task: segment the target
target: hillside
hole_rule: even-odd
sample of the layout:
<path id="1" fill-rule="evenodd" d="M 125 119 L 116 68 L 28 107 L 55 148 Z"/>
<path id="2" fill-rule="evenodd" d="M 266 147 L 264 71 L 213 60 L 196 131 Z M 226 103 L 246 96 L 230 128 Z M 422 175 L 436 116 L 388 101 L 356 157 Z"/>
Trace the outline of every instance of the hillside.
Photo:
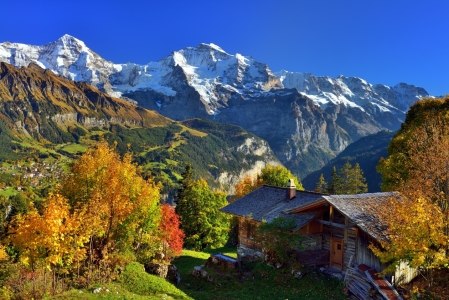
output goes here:
<path id="1" fill-rule="evenodd" d="M 303 186 L 309 190 L 314 190 L 318 181 L 320 174 L 324 175 L 326 182 L 330 182 L 331 178 L 331 174 L 334 166 L 338 169 L 340 168 L 348 161 L 353 165 L 358 162 L 363 171 L 368 185 L 368 192 L 381 192 L 380 185 L 382 181 L 380 174 L 376 171 L 376 167 L 381 157 L 387 157 L 387 148 L 394 136 L 395 132 L 382 131 L 378 133 L 364 137 L 348 146 L 345 150 L 319 170 L 312 173 L 302 180 Z"/>
<path id="2" fill-rule="evenodd" d="M 0 62 L 0 138 L 2 139 L 0 159 L 17 159 L 24 156 L 39 158 L 64 156 L 75 157 L 102 137 L 111 143 L 117 142 L 117 149 L 121 154 L 131 150 L 136 156 L 135 160 L 144 166 L 144 172 L 148 175 L 152 175 L 168 184 L 166 193 L 172 190 L 188 162 L 192 164 L 197 177 L 202 177 L 209 181 L 211 186 L 231 192 L 235 183 L 248 172 L 257 172 L 268 162 L 280 164 L 265 141 L 235 125 L 223 126 L 210 121 L 195 120 L 178 123 L 153 111 L 142 108 L 123 100 L 112 97 L 83 82 L 75 82 L 43 69 L 35 64 L 19 68 Z"/>

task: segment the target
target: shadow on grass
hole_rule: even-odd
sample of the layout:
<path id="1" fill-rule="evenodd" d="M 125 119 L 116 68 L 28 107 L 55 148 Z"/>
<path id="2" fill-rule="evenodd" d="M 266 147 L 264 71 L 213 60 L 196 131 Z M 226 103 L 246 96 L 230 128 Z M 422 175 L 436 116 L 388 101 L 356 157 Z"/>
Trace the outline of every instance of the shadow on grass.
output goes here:
<path id="1" fill-rule="evenodd" d="M 204 264 L 211 253 L 235 254 L 235 248 L 226 247 L 217 249 L 207 249 L 202 252 L 197 252 L 188 250 L 184 250 L 182 256 L 178 258 L 173 262 L 178 268 L 181 274 L 181 283 L 178 288 L 191 297 L 197 300 L 206 299 L 224 300 L 231 299 L 307 299 L 317 300 L 321 299 L 325 300 L 330 299 L 347 299 L 341 292 L 342 287 L 341 282 L 334 279 L 324 277 L 315 270 L 304 269 L 304 276 L 300 279 L 296 279 L 292 276 L 290 268 L 278 269 L 260 262 L 243 263 L 243 269 L 241 270 L 211 267 L 206 267 L 207 275 L 205 278 L 198 278 L 192 275 L 193 268 Z"/>

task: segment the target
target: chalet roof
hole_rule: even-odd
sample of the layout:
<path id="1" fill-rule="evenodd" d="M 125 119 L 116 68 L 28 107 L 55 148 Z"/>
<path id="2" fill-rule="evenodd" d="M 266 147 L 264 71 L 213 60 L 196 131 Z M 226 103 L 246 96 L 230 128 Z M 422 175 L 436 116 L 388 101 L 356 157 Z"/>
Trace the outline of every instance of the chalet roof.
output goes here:
<path id="1" fill-rule="evenodd" d="M 385 193 L 371 193 L 351 195 L 335 195 L 323 196 L 328 202 L 344 215 L 353 223 L 362 230 L 378 241 L 383 240 L 388 240 L 388 237 L 386 233 L 386 225 L 380 218 L 378 214 L 378 205 L 388 205 L 390 197 L 400 197 L 399 192 L 387 192 Z"/>
<path id="2" fill-rule="evenodd" d="M 275 218 L 280 216 L 287 218 L 292 218 L 296 220 L 298 229 L 309 222 L 316 217 L 318 211 L 312 211 L 307 213 L 293 214 L 284 213 L 284 211 L 288 211 L 296 207 L 315 202 L 322 198 L 323 195 L 318 193 L 298 190 L 296 192 L 296 197 L 290 200 L 286 200 L 287 189 L 265 185 L 222 208 L 221 211 L 238 216 L 251 217 L 253 220 L 261 222 L 264 220 L 270 223 Z"/>

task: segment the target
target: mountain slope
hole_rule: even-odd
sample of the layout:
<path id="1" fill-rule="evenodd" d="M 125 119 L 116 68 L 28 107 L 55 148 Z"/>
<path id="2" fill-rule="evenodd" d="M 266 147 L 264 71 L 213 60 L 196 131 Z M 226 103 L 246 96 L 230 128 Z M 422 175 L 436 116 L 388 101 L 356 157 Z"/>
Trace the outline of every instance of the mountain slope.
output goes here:
<path id="1" fill-rule="evenodd" d="M 207 179 L 213 187 L 222 187 L 231 193 L 235 183 L 247 173 L 258 172 L 268 162 L 280 164 L 266 142 L 236 126 L 221 126 L 211 121 L 199 120 L 182 123 L 175 122 L 155 112 L 142 108 L 123 100 L 112 97 L 83 82 L 75 82 L 57 75 L 34 64 L 25 67 L 17 68 L 5 63 L 0 63 L 0 129 L 1 147 L 4 151 L 0 159 L 14 159 L 15 149 L 21 149 L 25 138 L 28 142 L 36 140 L 40 142 L 39 151 L 49 152 L 41 146 L 48 145 L 47 149 L 54 148 L 62 155 L 77 156 L 57 144 L 78 143 L 83 144 L 78 149 L 89 146 L 96 140 L 103 138 L 112 143 L 117 142 L 117 149 L 121 154 L 130 151 L 137 154 L 136 160 L 145 166 L 147 172 L 176 183 L 186 163 L 190 161 L 200 177 Z"/>
<path id="2" fill-rule="evenodd" d="M 324 175 L 326 182 L 331 182 L 331 175 L 334 165 L 337 169 L 341 168 L 348 160 L 353 165 L 358 162 L 368 183 L 368 188 L 369 192 L 379 192 L 382 180 L 380 175 L 376 170 L 377 165 L 381 157 L 387 158 L 387 150 L 388 146 L 395 134 L 395 132 L 382 131 L 375 134 L 364 137 L 348 146 L 348 147 L 335 158 L 330 161 L 322 168 L 308 175 L 302 182 L 304 187 L 309 190 L 314 190 L 321 174 Z"/>

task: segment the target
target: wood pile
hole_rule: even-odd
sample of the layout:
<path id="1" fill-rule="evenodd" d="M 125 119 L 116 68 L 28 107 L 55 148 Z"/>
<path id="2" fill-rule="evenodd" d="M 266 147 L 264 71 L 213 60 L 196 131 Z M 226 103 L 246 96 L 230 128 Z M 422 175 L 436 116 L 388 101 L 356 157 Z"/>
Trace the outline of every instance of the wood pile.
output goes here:
<path id="1" fill-rule="evenodd" d="M 352 263 L 352 256 L 346 271 L 345 280 L 347 289 L 351 292 L 351 299 L 379 299 L 396 300 L 401 298 L 394 288 L 384 279 L 377 275 L 377 271 L 363 264 L 357 265 L 356 263 Z"/>
<path id="2" fill-rule="evenodd" d="M 367 277 L 356 266 L 352 267 L 352 266 L 347 268 L 346 273 L 346 286 L 349 291 L 355 296 L 355 299 L 362 299 L 360 300 L 369 299 L 384 299 L 377 291 L 377 289 L 373 287 L 371 283 Z"/>

